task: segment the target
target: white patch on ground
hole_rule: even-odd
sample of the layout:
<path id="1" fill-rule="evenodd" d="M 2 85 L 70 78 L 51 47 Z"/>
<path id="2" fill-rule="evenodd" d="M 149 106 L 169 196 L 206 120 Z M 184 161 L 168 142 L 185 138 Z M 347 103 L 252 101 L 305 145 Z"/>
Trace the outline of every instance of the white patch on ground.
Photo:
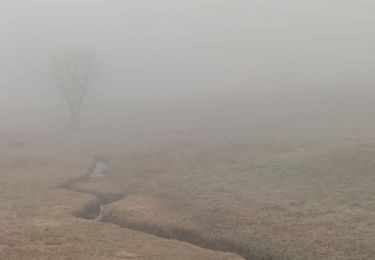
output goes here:
<path id="1" fill-rule="evenodd" d="M 93 171 L 91 174 L 91 177 L 94 178 L 102 177 L 104 176 L 104 172 L 105 172 L 108 166 L 108 164 L 106 163 L 101 162 L 97 162 Z"/>

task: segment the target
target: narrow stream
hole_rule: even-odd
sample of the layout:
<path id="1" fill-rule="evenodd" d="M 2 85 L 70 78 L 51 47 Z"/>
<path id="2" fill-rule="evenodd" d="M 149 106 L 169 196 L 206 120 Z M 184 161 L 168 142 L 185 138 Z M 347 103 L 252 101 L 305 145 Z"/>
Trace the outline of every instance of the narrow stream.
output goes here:
<path id="1" fill-rule="evenodd" d="M 98 160 L 95 164 L 95 165 L 94 169 L 90 175 L 91 178 L 97 178 L 104 177 L 105 175 L 106 170 L 108 166 L 108 163 L 102 162 L 98 162 Z M 98 212 L 91 217 L 97 221 L 101 221 L 103 217 L 105 206 L 104 202 L 101 200 L 99 200 L 98 210 L 95 211 Z"/>
<path id="2" fill-rule="evenodd" d="M 95 167 L 91 174 L 90 175 L 91 179 L 92 178 L 104 177 L 105 176 L 105 172 L 108 166 L 108 163 L 102 162 L 96 162 Z"/>
<path id="3" fill-rule="evenodd" d="M 89 193 L 96 197 L 96 199 L 86 204 L 82 209 L 77 211 L 72 214 L 75 216 L 81 218 L 99 221 L 103 221 L 104 210 L 106 205 L 114 202 L 119 200 L 123 198 L 123 194 L 114 193 L 110 193 L 103 195 L 98 195 L 97 193 L 84 189 L 78 188 L 74 185 L 85 180 L 89 178 L 101 178 L 105 176 L 108 166 L 108 162 L 96 161 L 93 169 L 90 174 L 85 176 L 81 178 L 75 179 L 64 185 L 65 188 L 79 192 Z"/>
<path id="4" fill-rule="evenodd" d="M 231 252 L 243 257 L 244 259 L 249 260 L 257 259 L 258 260 L 279 260 L 290 259 L 282 256 L 274 257 L 268 252 L 257 251 L 253 248 L 249 248 L 248 244 L 239 244 L 223 239 L 209 239 L 205 238 L 200 234 L 193 231 L 182 230 L 178 229 L 166 231 L 152 225 L 138 225 L 130 223 L 127 226 L 122 223 L 117 223 L 113 220 L 104 218 L 104 213 L 106 205 L 120 200 L 124 197 L 123 194 L 115 193 L 106 194 L 101 196 L 93 192 L 74 187 L 74 184 L 78 182 L 83 181 L 88 178 L 100 178 L 105 176 L 108 167 L 108 163 L 100 161 L 96 161 L 95 166 L 91 173 L 85 177 L 73 180 L 65 185 L 63 186 L 67 189 L 91 194 L 95 196 L 97 199 L 85 205 L 84 208 L 72 214 L 80 218 L 106 222 L 118 225 L 127 228 L 158 236 L 158 237 L 186 242 L 200 247 L 216 251 L 220 251 Z"/>

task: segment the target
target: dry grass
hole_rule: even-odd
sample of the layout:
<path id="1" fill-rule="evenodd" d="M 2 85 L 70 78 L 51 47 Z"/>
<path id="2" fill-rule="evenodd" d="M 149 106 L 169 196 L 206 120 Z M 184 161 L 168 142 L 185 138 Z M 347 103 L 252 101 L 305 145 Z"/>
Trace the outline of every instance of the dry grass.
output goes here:
<path id="1" fill-rule="evenodd" d="M 208 247 L 234 250 L 251 260 L 256 258 L 255 254 L 277 259 L 286 256 L 298 259 L 374 259 L 375 223 L 374 213 L 375 179 L 375 143 L 369 143 L 372 139 L 334 135 L 306 136 L 289 134 L 279 135 L 263 133 L 249 133 L 245 131 L 230 131 L 215 133 L 190 133 L 182 135 L 168 135 L 138 143 L 112 153 L 108 178 L 118 185 L 125 196 L 124 200 L 112 204 L 106 211 L 107 218 L 120 224 L 164 236 L 180 239 Z"/>
<path id="2" fill-rule="evenodd" d="M 209 260 L 214 259 L 227 260 L 240 258 L 231 254 L 215 252 L 176 241 L 163 239 L 122 228 L 116 225 L 80 219 L 71 215 L 95 199 L 95 195 L 73 191 L 63 188 L 73 180 L 79 180 L 88 173 L 93 162 L 92 158 L 64 152 L 37 147 L 30 149 L 14 149 L 0 152 L 0 163 L 1 167 L 0 180 L 0 259 L 14 260 L 33 259 L 37 260 L 46 259 L 107 259 L 111 260 L 132 258 L 139 259 L 172 260 L 182 259 L 186 260 L 195 259 Z"/>
<path id="3" fill-rule="evenodd" d="M 123 145 L 112 146 L 98 145 L 99 149 L 80 147 L 82 153 L 98 154 L 109 161 L 109 169 L 106 178 L 83 179 L 93 164 L 92 158 L 82 156 L 80 152 L 60 151 L 16 148 L 3 152 L 0 160 L 2 167 L 0 178 L 0 203 L 2 210 L 0 214 L 0 259 L 104 259 L 116 259 L 130 257 L 154 259 L 240 259 L 234 255 L 215 252 L 196 247 L 191 244 L 216 250 L 233 251 L 249 259 L 283 259 L 286 255 L 292 259 L 375 259 L 375 206 L 374 202 L 375 192 L 375 144 L 371 137 L 354 134 L 317 134 L 250 132 L 246 129 L 228 131 L 177 133 L 151 138 L 134 140 Z M 98 199 L 105 202 L 116 201 L 106 206 L 104 220 L 118 225 L 78 219 L 70 214 L 82 216 L 98 205 Z M 163 237 L 186 241 L 192 244 L 168 240 L 132 231 L 128 227 Z"/>

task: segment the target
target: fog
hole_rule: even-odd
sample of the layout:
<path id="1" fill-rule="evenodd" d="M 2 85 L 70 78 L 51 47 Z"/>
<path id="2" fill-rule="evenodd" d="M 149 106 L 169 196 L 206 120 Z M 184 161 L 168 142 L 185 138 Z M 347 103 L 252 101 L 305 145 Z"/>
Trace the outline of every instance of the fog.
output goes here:
<path id="1" fill-rule="evenodd" d="M 231 260 L 300 259 L 324 260 L 341 259 L 375 259 L 375 137 L 375 72 L 375 1 L 369 0 L 0 0 L 0 259 L 78 259 Z"/>
<path id="2" fill-rule="evenodd" d="M 93 53 L 98 68 L 95 79 L 85 100 L 81 115 L 82 129 L 108 129 L 139 130 L 256 126 L 323 127 L 373 127 L 372 118 L 375 76 L 372 70 L 375 62 L 375 39 L 373 32 L 375 2 L 367 0 L 325 0 L 309 1 L 303 0 L 267 1 L 179 0 L 140 1 L 132 0 L 64 0 L 0 0 L 0 91 L 0 120 L 3 132 L 53 131 L 66 128 L 68 111 L 61 89 L 57 85 L 49 70 L 51 58 L 56 53 L 72 49 L 84 50 Z"/>

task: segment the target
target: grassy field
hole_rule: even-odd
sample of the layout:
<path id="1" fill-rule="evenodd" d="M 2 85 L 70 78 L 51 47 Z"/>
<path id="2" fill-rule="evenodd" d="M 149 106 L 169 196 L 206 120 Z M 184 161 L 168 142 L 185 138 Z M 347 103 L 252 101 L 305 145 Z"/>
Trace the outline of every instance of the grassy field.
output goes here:
<path id="1" fill-rule="evenodd" d="M 164 239 L 123 228 L 113 224 L 77 218 L 73 214 L 80 210 L 89 202 L 95 200 L 95 196 L 85 193 L 66 189 L 66 184 L 87 175 L 93 164 L 93 158 L 66 150 L 62 151 L 44 147 L 33 147 L 29 148 L 6 149 L 0 152 L 0 209 L 0 259 L 18 260 L 61 259 L 83 260 L 90 259 L 156 259 L 160 260 L 199 259 L 209 260 L 213 259 L 228 260 L 242 259 L 231 254 L 221 253 L 203 249 L 186 243 Z"/>
<path id="2" fill-rule="evenodd" d="M 7 148 L 1 152 L 0 203 L 2 210 L 0 214 L 0 259 L 110 259 L 129 258 L 152 259 L 242 259 L 236 255 L 218 252 L 223 251 L 234 252 L 246 259 L 375 259 L 375 188 L 375 143 L 372 138 L 372 133 L 308 133 L 294 130 L 272 131 L 238 129 L 236 130 L 176 132 L 155 136 L 111 141 L 107 139 L 103 143 L 95 145 L 89 142 L 78 145 L 67 144 L 59 151 L 51 145 L 43 147 L 26 146 Z M 98 198 L 112 197 L 116 198 L 104 208 L 103 222 L 82 219 L 75 217 Z M 109 167 L 104 178 L 82 178 L 90 172 L 95 158 L 109 162 Z"/>
<path id="3" fill-rule="evenodd" d="M 234 251 L 248 259 L 282 259 L 286 257 L 293 259 L 375 259 L 375 200 L 375 144 L 369 136 L 354 134 L 301 134 L 297 132 L 252 132 L 247 129 L 210 132 L 175 133 L 139 141 L 107 154 L 111 159 L 107 181 L 117 184 L 115 190 L 121 190 L 125 198 L 106 207 L 105 215 L 107 219 L 120 225 L 156 234 L 160 236 L 187 241 L 208 248 Z"/>

